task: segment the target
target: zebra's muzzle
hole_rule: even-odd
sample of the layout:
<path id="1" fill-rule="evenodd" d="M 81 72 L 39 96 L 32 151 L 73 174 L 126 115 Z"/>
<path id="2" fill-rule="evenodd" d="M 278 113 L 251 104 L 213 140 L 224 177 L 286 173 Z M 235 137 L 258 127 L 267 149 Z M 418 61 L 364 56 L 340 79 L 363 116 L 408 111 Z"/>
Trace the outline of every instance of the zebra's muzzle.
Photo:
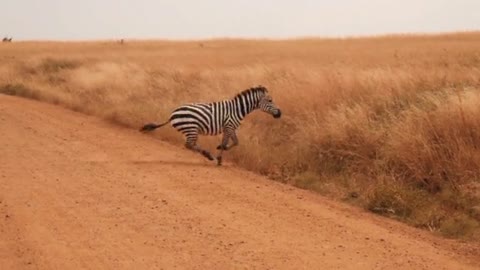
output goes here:
<path id="1" fill-rule="evenodd" d="M 273 117 L 276 118 L 280 118 L 281 116 L 281 111 L 279 110 L 277 110 L 277 112 L 273 114 Z"/>

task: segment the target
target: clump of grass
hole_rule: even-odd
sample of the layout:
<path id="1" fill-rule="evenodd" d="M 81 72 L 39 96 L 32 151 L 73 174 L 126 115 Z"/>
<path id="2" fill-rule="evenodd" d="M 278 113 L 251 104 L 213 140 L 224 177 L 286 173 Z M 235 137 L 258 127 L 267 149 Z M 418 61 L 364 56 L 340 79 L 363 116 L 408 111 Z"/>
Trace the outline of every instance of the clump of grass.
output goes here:
<path id="1" fill-rule="evenodd" d="M 80 64 L 77 61 L 65 59 L 52 58 L 48 57 L 42 61 L 41 62 L 38 68 L 42 71 L 46 73 L 55 73 L 64 70 L 68 70 L 77 68 Z"/>
<path id="2" fill-rule="evenodd" d="M 31 89 L 20 83 L 17 83 L 13 84 L 9 84 L 1 85 L 0 88 L 0 93 L 8 95 L 26 97 L 35 99 L 38 97 L 37 92 Z"/>
<path id="3" fill-rule="evenodd" d="M 477 220 L 465 214 L 459 214 L 449 217 L 441 224 L 440 228 L 440 232 L 445 236 L 453 238 L 464 238 L 468 239 L 475 235 L 480 227 L 480 222 Z"/>
<path id="4" fill-rule="evenodd" d="M 475 198 L 456 192 L 449 190 L 442 191 L 441 193 L 433 195 L 429 192 L 404 183 L 398 183 L 394 184 L 390 182 L 387 185 L 381 184 L 376 185 L 371 195 L 367 198 L 366 203 L 367 209 L 375 213 L 394 218 L 403 221 L 416 227 L 426 229 L 448 237 L 468 239 L 472 237 L 477 237 L 480 226 L 479 219 L 472 210 L 471 206 L 478 204 L 479 200 Z"/>
<path id="5" fill-rule="evenodd" d="M 395 217 L 406 220 L 411 217 L 413 212 L 424 203 L 424 198 L 427 194 L 423 194 L 417 190 L 408 189 L 404 187 L 396 185 L 381 184 L 376 187 L 368 201 L 367 209 L 373 212 L 388 216 Z"/>
<path id="6" fill-rule="evenodd" d="M 404 113 L 402 118 L 392 125 L 389 141 L 385 144 L 385 158 L 390 169 L 407 180 L 414 181 L 417 185 L 434 193 L 446 189 L 456 190 L 467 181 L 480 178 L 480 173 L 478 169 L 480 165 L 480 141 L 477 133 L 480 127 L 480 110 L 474 104 L 480 100 L 480 92 L 466 92 L 470 104 L 458 104 L 455 95 L 451 94 L 442 100 L 436 100 L 434 108 L 414 108 Z"/>

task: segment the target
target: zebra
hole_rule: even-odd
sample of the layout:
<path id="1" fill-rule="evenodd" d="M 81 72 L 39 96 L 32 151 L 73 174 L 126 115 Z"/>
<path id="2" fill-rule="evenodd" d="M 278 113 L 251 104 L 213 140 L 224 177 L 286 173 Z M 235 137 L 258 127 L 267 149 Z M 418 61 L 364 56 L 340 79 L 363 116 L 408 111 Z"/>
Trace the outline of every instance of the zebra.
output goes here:
<path id="1" fill-rule="evenodd" d="M 208 151 L 201 148 L 197 143 L 198 135 L 218 135 L 223 133 L 223 137 L 220 145 L 218 145 L 217 165 L 222 165 L 222 157 L 223 151 L 227 151 L 239 144 L 235 129 L 237 129 L 246 115 L 257 109 L 272 115 L 275 118 L 280 118 L 282 113 L 280 109 L 273 103 L 272 98 L 269 94 L 267 88 L 260 85 L 260 86 L 249 88 L 235 95 L 232 99 L 208 103 L 192 103 L 183 105 L 176 108 L 171 114 L 168 120 L 161 124 L 149 123 L 144 125 L 139 131 L 146 132 L 152 131 L 169 123 L 176 129 L 184 135 L 186 139 L 185 148 L 201 154 L 209 160 L 214 160 L 212 154 Z M 233 143 L 228 145 L 230 139 Z"/>

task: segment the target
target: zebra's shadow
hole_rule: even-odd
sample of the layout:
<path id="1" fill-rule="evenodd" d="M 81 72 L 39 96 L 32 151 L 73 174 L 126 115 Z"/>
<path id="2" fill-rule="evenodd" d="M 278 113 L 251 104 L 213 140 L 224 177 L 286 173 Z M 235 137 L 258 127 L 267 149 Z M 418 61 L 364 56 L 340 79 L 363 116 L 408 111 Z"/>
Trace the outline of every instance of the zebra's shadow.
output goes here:
<path id="1" fill-rule="evenodd" d="M 134 160 L 136 161 L 131 161 L 132 164 L 139 165 L 169 165 L 173 166 L 190 167 L 202 167 L 206 168 L 213 167 L 217 167 L 216 162 L 200 161 L 191 161 L 169 160 Z"/>

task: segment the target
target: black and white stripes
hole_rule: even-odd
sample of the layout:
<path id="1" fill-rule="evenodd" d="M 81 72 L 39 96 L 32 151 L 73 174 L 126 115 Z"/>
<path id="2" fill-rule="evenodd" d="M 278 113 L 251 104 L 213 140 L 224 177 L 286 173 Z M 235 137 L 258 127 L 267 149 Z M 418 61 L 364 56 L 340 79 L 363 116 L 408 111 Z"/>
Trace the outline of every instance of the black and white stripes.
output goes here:
<path id="1" fill-rule="evenodd" d="M 262 86 L 247 89 L 236 95 L 233 99 L 209 103 L 199 103 L 182 105 L 173 111 L 168 121 L 160 125 L 152 124 L 148 124 L 142 127 L 141 131 L 150 131 L 169 123 L 186 137 L 186 142 L 185 146 L 189 149 L 200 153 L 212 161 L 214 159 L 210 153 L 197 145 L 198 135 L 217 135 L 223 133 L 223 138 L 221 144 L 216 148 L 220 150 L 217 156 L 218 165 L 221 165 L 223 151 L 238 145 L 238 141 L 235 130 L 240 126 L 241 122 L 245 116 L 256 109 L 259 109 L 274 116 L 276 118 L 281 117 L 281 111 L 277 108 L 268 94 L 268 90 Z M 228 145 L 229 140 L 232 140 L 232 144 Z"/>

